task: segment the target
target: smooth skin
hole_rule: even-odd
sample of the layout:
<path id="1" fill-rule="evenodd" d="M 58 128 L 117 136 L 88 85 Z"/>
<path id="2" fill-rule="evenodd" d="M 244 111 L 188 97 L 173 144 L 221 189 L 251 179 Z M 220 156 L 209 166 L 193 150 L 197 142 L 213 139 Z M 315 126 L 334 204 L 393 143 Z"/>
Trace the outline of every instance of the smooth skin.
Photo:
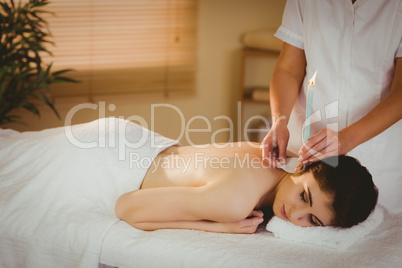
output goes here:
<path id="1" fill-rule="evenodd" d="M 270 130 L 262 142 L 262 157 L 270 166 L 279 167 L 275 160 L 278 158 L 281 163 L 285 165 L 286 153 L 289 137 L 289 131 L 287 127 L 292 109 L 297 98 L 299 90 L 305 75 L 306 60 L 304 51 L 286 43 L 284 43 L 272 74 L 270 86 L 270 100 L 272 119 L 273 124 Z M 278 156 L 274 155 L 278 149 Z"/>
<path id="2" fill-rule="evenodd" d="M 323 129 L 313 136 L 300 148 L 299 155 L 299 161 L 303 164 L 311 163 L 329 157 L 337 155 L 344 155 L 359 145 L 373 138 L 384 131 L 402 118 L 402 62 L 401 58 L 397 58 L 394 76 L 392 83 L 390 94 L 361 119 L 339 131 L 335 132 L 329 129 Z M 286 150 L 289 138 L 289 131 L 287 126 L 292 108 L 296 101 L 301 84 L 305 75 L 306 59 L 303 50 L 286 43 L 285 42 L 273 72 L 271 80 L 270 91 L 270 96 L 273 125 L 271 129 L 263 141 L 261 147 L 263 159 L 273 166 L 277 167 L 276 160 L 278 158 L 283 164 L 286 158 Z M 274 154 L 277 149 L 279 153 L 277 157 Z"/>
<path id="3" fill-rule="evenodd" d="M 187 146 L 180 147 L 176 146 L 168 148 L 157 156 L 148 171 L 140 189 L 124 194 L 117 200 L 115 208 L 116 215 L 134 227 L 144 230 L 171 229 L 191 229 L 227 233 L 254 233 L 259 225 L 263 220 L 263 213 L 259 210 L 264 207 L 272 207 L 275 215 L 299 226 L 330 225 L 333 218 L 333 213 L 331 209 L 332 196 L 322 192 L 311 174 L 307 173 L 300 176 L 294 176 L 281 170 L 269 168 L 263 164 L 259 148 L 260 144 L 244 142 L 228 144 L 225 148 L 212 145 L 203 149 Z"/>

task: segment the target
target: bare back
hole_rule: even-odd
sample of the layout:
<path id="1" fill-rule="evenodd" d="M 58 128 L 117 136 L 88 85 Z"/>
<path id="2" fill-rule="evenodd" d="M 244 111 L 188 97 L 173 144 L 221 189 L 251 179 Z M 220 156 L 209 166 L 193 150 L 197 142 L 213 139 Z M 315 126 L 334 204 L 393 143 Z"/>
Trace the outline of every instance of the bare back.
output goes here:
<path id="1" fill-rule="evenodd" d="M 115 209 L 117 216 L 137 228 L 144 230 L 169 229 L 193 229 L 217 232 L 252 233 L 263 220 L 260 208 L 272 206 L 278 186 L 287 173 L 281 170 L 268 168 L 262 164 L 261 153 L 259 149 L 259 144 L 241 143 L 215 144 L 208 145 L 204 148 L 174 146 L 167 149 L 158 155 L 150 166 L 142 184 L 141 189 L 123 194 L 117 201 Z"/>
<path id="2" fill-rule="evenodd" d="M 207 148 L 197 148 L 189 146 L 174 146 L 167 149 L 158 155 L 153 162 L 144 179 L 141 189 L 164 187 L 192 187 L 207 186 L 211 188 L 234 188 L 243 192 L 248 190 L 250 196 L 250 200 L 254 199 L 255 207 L 258 207 L 261 200 L 266 194 L 271 192 L 275 188 L 283 174 L 283 171 L 276 169 L 271 169 L 263 166 L 261 160 L 261 153 L 258 147 L 260 145 L 244 142 L 233 143 L 224 147 L 220 145 L 209 144 Z"/>

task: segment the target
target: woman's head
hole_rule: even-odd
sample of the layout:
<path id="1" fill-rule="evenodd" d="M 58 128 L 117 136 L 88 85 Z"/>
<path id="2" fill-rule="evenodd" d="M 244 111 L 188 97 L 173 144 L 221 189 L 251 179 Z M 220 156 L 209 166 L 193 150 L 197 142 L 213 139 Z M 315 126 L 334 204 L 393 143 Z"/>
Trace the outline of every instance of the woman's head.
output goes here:
<path id="1" fill-rule="evenodd" d="M 297 174 L 289 174 L 282 180 L 278 186 L 273 206 L 273 210 L 276 216 L 282 218 L 300 226 L 327 225 L 343 227 L 350 227 L 364 221 L 369 215 L 376 205 L 378 193 L 370 174 L 356 159 L 345 156 L 337 156 L 320 161 L 307 166 L 305 170 Z"/>
<path id="2" fill-rule="evenodd" d="M 322 191 L 331 194 L 333 197 L 332 208 L 335 215 L 331 225 L 348 228 L 366 220 L 376 206 L 378 195 L 378 191 L 373 182 L 372 177 L 368 170 L 364 167 L 354 158 L 346 156 L 339 156 L 325 159 L 324 161 L 317 162 L 310 165 L 306 168 L 305 172 L 311 172 Z"/>

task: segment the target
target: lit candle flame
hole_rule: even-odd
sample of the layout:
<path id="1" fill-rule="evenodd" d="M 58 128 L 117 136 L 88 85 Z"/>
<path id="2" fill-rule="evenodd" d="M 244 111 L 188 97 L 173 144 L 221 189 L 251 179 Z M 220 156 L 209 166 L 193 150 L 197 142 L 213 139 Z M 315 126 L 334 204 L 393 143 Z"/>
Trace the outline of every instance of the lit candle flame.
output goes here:
<path id="1" fill-rule="evenodd" d="M 308 85 L 312 85 L 314 88 L 315 82 L 315 81 L 317 73 L 318 70 L 316 70 L 312 77 L 308 82 Z"/>
<path id="2" fill-rule="evenodd" d="M 313 95 L 313 91 L 315 83 L 315 80 L 317 73 L 318 70 L 316 70 L 313 76 L 308 82 L 308 86 L 306 102 L 306 108 L 305 129 L 304 142 L 308 142 L 307 141 L 310 137 L 310 131 L 311 117 L 312 109 Z"/>

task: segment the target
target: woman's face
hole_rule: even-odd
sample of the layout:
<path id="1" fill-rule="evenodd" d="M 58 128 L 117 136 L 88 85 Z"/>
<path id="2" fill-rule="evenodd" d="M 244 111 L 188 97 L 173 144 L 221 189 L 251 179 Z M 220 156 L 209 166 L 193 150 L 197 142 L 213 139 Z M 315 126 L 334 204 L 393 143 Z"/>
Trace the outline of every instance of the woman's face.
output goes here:
<path id="1" fill-rule="evenodd" d="M 330 225 L 334 216 L 333 210 L 331 208 L 333 200 L 333 196 L 320 190 L 319 186 L 310 172 L 307 172 L 300 176 L 287 176 L 279 183 L 273 206 L 273 211 L 276 216 L 299 226 L 325 226 Z"/>

